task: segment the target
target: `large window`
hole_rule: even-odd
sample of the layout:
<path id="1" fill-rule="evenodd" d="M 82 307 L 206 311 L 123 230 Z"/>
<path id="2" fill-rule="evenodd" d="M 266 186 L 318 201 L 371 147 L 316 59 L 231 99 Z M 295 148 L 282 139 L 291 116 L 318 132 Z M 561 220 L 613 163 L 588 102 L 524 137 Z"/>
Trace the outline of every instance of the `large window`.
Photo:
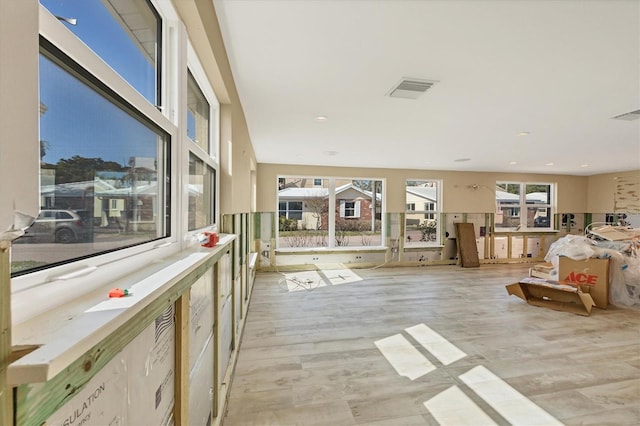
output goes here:
<path id="1" fill-rule="evenodd" d="M 41 0 L 39 25 L 40 49 L 38 77 L 39 99 L 39 140 L 23 142 L 39 144 L 40 160 L 39 213 L 34 222 L 13 245 L 11 263 L 12 284 L 18 289 L 68 276 L 69 271 L 93 270 L 101 265 L 122 261 L 130 268 L 129 259 L 138 258 L 140 263 L 173 249 L 163 249 L 176 241 L 177 200 L 171 192 L 176 189 L 172 176 L 172 168 L 187 169 L 187 157 L 177 163 L 180 155 L 171 149 L 178 133 L 161 102 L 161 61 L 163 25 L 160 15 L 148 0 L 117 1 L 109 0 Z"/>
<path id="2" fill-rule="evenodd" d="M 14 84 L 38 88 L 39 99 L 33 99 L 32 112 L 40 115 L 23 113 L 30 128 L 38 126 L 39 134 L 6 142 L 7 147 L 31 143 L 31 151 L 39 154 L 22 173 L 15 176 L 17 184 L 29 178 L 32 184 L 39 177 L 38 194 L 34 185 L 25 190 L 25 213 L 37 216 L 24 235 L 14 241 L 11 253 L 12 290 L 19 304 L 28 303 L 34 292 L 52 291 L 63 282 L 66 289 L 53 304 L 64 303 L 70 288 L 76 296 L 99 287 L 199 242 L 194 234 L 217 225 L 219 150 L 219 106 L 208 78 L 171 2 L 148 0 L 40 0 L 38 29 L 40 44 L 39 68 L 30 70 Z M 25 103 L 32 99 L 31 95 L 14 104 L 22 113 Z M 29 56 L 37 54 L 31 41 L 24 46 Z M 35 199 L 39 201 L 39 212 L 34 210 Z M 12 101 L 2 98 L 6 106 Z"/>
<path id="3" fill-rule="evenodd" d="M 150 102 L 155 105 L 160 105 L 160 86 L 161 20 L 157 13 L 147 0 L 130 0 L 126 1 L 110 0 L 40 0 L 40 2 L 70 30 Z"/>
<path id="4" fill-rule="evenodd" d="M 278 181 L 279 188 L 278 195 L 279 228 L 278 241 L 278 248 L 299 247 L 337 247 L 382 246 L 382 207 L 383 181 L 374 179 L 328 178 L 280 177 Z"/>
<path id="5" fill-rule="evenodd" d="M 407 180 L 405 188 L 406 203 L 405 222 L 405 246 L 409 247 L 414 246 L 422 246 L 435 244 L 440 241 L 440 231 L 438 223 L 440 200 L 440 185 L 439 181 L 433 180 Z"/>
<path id="6" fill-rule="evenodd" d="M 16 241 L 12 259 L 12 273 L 17 274 L 72 260 L 150 241 L 168 235 L 168 187 L 165 183 L 169 175 L 168 150 L 169 136 L 132 109 L 107 88 L 97 82 L 53 47 L 43 48 L 40 57 L 40 142 L 41 170 L 40 185 L 41 213 L 24 235 Z"/>
<path id="7" fill-rule="evenodd" d="M 517 229 L 515 230 L 534 228 L 539 230 L 548 229 L 553 229 L 554 197 L 554 184 L 548 183 L 504 182 L 496 182 L 496 202 L 495 227 L 500 228 Z"/>
<path id="8" fill-rule="evenodd" d="M 219 121 L 218 114 L 219 109 L 217 100 L 206 80 L 205 75 L 192 49 L 189 49 L 189 67 L 187 75 L 186 114 L 186 135 L 187 139 L 186 148 L 189 158 L 188 231 L 199 230 L 216 224 L 217 164 L 218 125 Z"/>

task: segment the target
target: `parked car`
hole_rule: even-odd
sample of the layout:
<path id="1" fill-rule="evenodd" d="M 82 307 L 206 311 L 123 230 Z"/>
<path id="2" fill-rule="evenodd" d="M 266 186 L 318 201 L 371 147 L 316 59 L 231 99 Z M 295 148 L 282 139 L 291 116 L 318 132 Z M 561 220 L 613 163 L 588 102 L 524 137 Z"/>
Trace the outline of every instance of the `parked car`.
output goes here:
<path id="1" fill-rule="evenodd" d="M 88 212 L 81 210 L 42 210 L 32 225 L 26 230 L 24 236 L 20 238 L 25 242 L 40 242 L 71 243 L 87 241 L 91 234 L 91 230 L 90 221 L 86 220 L 88 217 Z"/>
<path id="2" fill-rule="evenodd" d="M 534 227 L 550 227 L 550 218 L 545 216 L 539 216 L 534 219 Z"/>

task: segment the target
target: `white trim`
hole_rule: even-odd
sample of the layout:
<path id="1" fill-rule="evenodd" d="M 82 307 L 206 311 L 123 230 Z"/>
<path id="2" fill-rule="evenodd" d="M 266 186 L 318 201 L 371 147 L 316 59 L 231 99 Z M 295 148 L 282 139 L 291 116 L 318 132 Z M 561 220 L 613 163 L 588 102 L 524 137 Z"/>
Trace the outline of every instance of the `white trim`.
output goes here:
<path id="1" fill-rule="evenodd" d="M 0 193 L 2 197 L 0 204 L 0 239 L 5 231 L 10 231 L 16 221 L 14 216 L 16 212 L 32 217 L 38 216 L 39 204 L 39 165 L 38 102 L 38 35 L 37 31 L 39 6 L 36 0 L 22 0 L 20 1 L 0 1 L 0 100 L 0 137 L 2 141 L 2 155 L 0 155 Z M 14 236 L 5 235 L 7 239 Z"/>
<path id="2" fill-rule="evenodd" d="M 15 344 L 39 342 L 42 346 L 11 364 L 7 371 L 7 382 L 13 385 L 44 382 L 50 380 L 65 369 L 81 356 L 125 324 L 178 282 L 186 274 L 204 263 L 213 256 L 223 250 L 228 250 L 228 246 L 236 237 L 232 235 L 224 235 L 214 249 L 195 248 L 163 259 L 158 259 L 142 270 L 138 264 L 139 273 L 132 277 L 126 275 L 119 279 L 114 279 L 102 286 L 103 294 L 95 294 L 88 309 L 69 302 L 65 309 L 70 320 L 55 327 L 51 333 L 46 333 L 40 321 L 35 320 L 36 336 L 24 336 L 19 327 L 13 335 Z M 110 287 L 126 288 L 131 291 L 130 296 L 111 299 L 107 297 Z M 77 314 L 70 314 L 74 306 Z M 65 291 L 56 285 L 57 291 Z"/>

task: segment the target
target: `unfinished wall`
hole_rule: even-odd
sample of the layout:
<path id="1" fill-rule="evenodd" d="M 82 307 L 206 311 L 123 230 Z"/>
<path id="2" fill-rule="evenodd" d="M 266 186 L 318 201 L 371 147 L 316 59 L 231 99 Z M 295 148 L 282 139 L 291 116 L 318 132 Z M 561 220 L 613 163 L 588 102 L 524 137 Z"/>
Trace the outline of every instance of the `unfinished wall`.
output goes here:
<path id="1" fill-rule="evenodd" d="M 623 213 L 640 214 L 640 170 L 634 171 L 613 173 L 590 176 L 588 179 L 587 211 L 591 213 Z"/>

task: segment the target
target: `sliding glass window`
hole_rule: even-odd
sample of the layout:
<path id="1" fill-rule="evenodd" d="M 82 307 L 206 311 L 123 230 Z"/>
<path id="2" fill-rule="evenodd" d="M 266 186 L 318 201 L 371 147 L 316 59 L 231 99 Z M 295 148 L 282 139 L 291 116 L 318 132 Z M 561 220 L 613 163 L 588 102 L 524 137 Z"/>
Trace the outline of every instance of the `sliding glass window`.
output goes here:
<path id="1" fill-rule="evenodd" d="M 16 242 L 12 255 L 12 273 L 17 274 L 143 243 L 169 235 L 169 135 L 136 111 L 116 94 L 53 47 L 44 42 L 40 57 L 40 196 L 41 212 L 35 221 Z"/>

